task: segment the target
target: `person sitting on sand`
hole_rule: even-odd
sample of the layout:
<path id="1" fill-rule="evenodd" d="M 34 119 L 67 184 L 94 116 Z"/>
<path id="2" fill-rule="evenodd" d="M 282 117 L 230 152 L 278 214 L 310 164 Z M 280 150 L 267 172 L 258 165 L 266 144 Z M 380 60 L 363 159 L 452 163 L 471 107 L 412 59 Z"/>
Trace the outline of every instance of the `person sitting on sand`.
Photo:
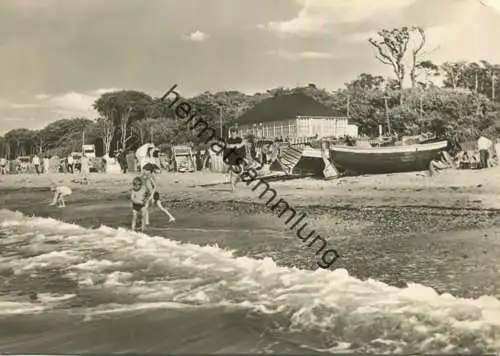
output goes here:
<path id="1" fill-rule="evenodd" d="M 498 160 L 495 152 L 488 158 L 487 162 L 488 164 L 488 168 L 491 168 L 497 166 L 498 162 Z"/>
<path id="2" fill-rule="evenodd" d="M 148 196 L 147 193 L 148 193 L 147 188 L 145 183 L 141 177 L 135 177 L 132 182 L 131 200 L 132 202 L 132 213 L 133 213 L 131 226 L 132 230 L 136 231 L 137 218 L 140 211 L 141 214 L 141 230 L 144 231 L 145 225 L 146 207 L 145 207 Z"/>
<path id="3" fill-rule="evenodd" d="M 460 152 L 457 158 L 458 158 L 458 165 L 460 169 L 470 169 L 470 164 L 471 166 L 470 159 L 470 158 L 467 152 Z"/>
<path id="4" fill-rule="evenodd" d="M 66 186 L 58 186 L 50 190 L 54 191 L 54 196 L 53 200 L 50 204 L 51 207 L 57 203 L 59 208 L 61 208 L 65 207 L 65 205 L 64 196 L 68 196 L 72 194 L 72 189 Z"/>
<path id="5" fill-rule="evenodd" d="M 150 204 L 156 205 L 161 211 L 169 217 L 169 222 L 174 222 L 175 220 L 174 216 L 163 206 L 161 201 L 159 192 L 157 190 L 157 186 L 155 181 L 154 174 L 159 168 L 155 165 L 151 163 L 147 163 L 142 169 L 143 173 L 142 178 L 147 190 L 147 199 L 145 205 L 144 213 L 143 213 L 145 224 L 149 225 L 149 209 Z"/>
<path id="6" fill-rule="evenodd" d="M 470 159 L 471 169 L 479 169 L 480 167 L 480 157 L 479 152 L 475 151 L 470 155 Z"/>

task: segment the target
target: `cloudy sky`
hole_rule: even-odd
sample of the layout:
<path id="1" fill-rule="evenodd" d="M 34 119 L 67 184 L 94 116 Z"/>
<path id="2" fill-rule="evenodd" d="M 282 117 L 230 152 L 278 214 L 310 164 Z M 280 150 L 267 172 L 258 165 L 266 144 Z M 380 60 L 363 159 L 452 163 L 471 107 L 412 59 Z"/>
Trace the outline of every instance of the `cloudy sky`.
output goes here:
<path id="1" fill-rule="evenodd" d="M 90 105 L 101 93 L 118 88 L 142 90 L 158 97 L 175 82 L 181 93 L 190 96 L 206 90 L 214 91 L 234 89 L 250 93 L 280 86 L 291 87 L 313 83 L 328 89 L 338 88 L 362 72 L 390 74 L 387 68 L 375 60 L 367 38 L 381 28 L 391 28 L 403 25 L 418 25 L 427 30 L 429 58 L 438 62 L 446 60 L 487 60 L 500 64 L 500 46 L 496 38 L 500 32 L 500 0 L 0 0 L 0 134 L 17 127 L 40 128 L 51 121 L 75 116 L 96 117 Z"/>

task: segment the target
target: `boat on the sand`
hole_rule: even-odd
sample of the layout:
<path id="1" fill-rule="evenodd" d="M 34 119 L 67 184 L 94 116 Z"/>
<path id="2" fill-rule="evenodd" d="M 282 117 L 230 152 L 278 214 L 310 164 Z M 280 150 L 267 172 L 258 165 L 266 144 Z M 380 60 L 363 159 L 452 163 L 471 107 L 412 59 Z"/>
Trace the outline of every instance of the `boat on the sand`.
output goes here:
<path id="1" fill-rule="evenodd" d="M 375 174 L 407 172 L 427 170 L 430 162 L 438 153 L 447 149 L 448 145 L 448 141 L 442 141 L 426 144 L 417 144 L 397 146 L 363 148 L 329 145 L 329 151 L 330 159 L 336 167 L 336 168 L 349 174 Z"/>
<path id="2" fill-rule="evenodd" d="M 288 175 L 306 177 L 304 176 L 322 177 L 329 179 L 336 177 L 338 173 L 328 160 L 328 153 L 319 148 L 312 147 L 309 143 L 304 144 L 294 144 L 282 145 L 279 149 L 279 154 L 271 165 L 270 168 L 271 171 L 281 171 Z"/>

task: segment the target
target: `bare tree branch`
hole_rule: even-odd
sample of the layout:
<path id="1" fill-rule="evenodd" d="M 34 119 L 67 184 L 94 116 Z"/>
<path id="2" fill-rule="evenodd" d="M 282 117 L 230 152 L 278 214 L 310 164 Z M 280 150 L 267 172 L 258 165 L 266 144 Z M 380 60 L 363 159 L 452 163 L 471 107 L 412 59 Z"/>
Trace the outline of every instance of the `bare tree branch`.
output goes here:
<path id="1" fill-rule="evenodd" d="M 377 33 L 381 40 L 377 41 L 371 38 L 368 39 L 369 43 L 375 48 L 377 52 L 375 58 L 382 63 L 391 66 L 396 77 L 400 87 L 402 87 L 406 72 L 403 60 L 408 47 L 409 39 L 409 27 L 404 27 L 400 29 L 386 30 L 385 29 Z"/>
<path id="2" fill-rule="evenodd" d="M 388 65 L 392 65 L 392 63 L 388 61 L 385 60 L 377 55 L 374 57 L 382 63 Z"/>
<path id="3" fill-rule="evenodd" d="M 410 29 L 414 32 L 417 31 L 420 36 L 420 41 L 418 45 L 412 51 L 412 64 L 410 72 L 411 83 L 412 87 L 415 87 L 417 83 L 417 78 L 418 58 L 419 54 L 422 50 L 426 42 L 426 38 L 424 30 L 420 27 L 413 27 Z"/>
<path id="4" fill-rule="evenodd" d="M 125 113 L 124 112 L 121 116 L 120 126 L 121 136 L 122 149 L 126 149 L 126 144 L 128 140 L 126 134 L 127 136 L 127 130 L 129 119 L 130 119 L 133 108 L 130 104 Z"/>

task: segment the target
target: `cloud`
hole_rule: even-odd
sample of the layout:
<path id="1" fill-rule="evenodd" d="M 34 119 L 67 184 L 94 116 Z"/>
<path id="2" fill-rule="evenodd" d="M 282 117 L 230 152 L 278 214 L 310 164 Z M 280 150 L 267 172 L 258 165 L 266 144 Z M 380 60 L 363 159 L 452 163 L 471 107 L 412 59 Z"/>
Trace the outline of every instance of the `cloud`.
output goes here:
<path id="1" fill-rule="evenodd" d="M 447 60 L 457 61 L 461 60 L 472 61 L 477 61 L 481 59 L 486 59 L 492 62 L 496 62 L 500 60 L 500 49 L 496 43 L 496 38 L 488 34 L 500 32 L 500 13 L 488 6 L 481 6 L 479 1 L 470 1 L 468 2 L 458 3 L 450 14 L 450 17 L 458 20 L 431 27 L 426 30 L 427 38 L 426 48 L 438 48 L 428 56 L 437 62 L 441 62 Z M 500 1 L 496 0 L 494 2 L 490 0 L 491 3 L 495 3 L 500 9 Z"/>
<path id="2" fill-rule="evenodd" d="M 377 31 L 370 31 L 366 32 L 360 32 L 347 35 L 342 39 L 346 42 L 354 43 L 358 43 L 367 42 L 369 38 L 373 38 L 377 36 Z"/>
<path id="3" fill-rule="evenodd" d="M 295 52 L 284 50 L 273 50 L 266 52 L 266 54 L 278 57 L 283 59 L 290 60 L 323 60 L 336 58 L 336 56 L 330 53 L 326 52 L 307 51 Z"/>
<path id="4" fill-rule="evenodd" d="M 95 101 L 97 97 L 85 94 L 73 92 L 69 92 L 57 96 L 49 97 L 47 101 L 48 105 L 54 108 L 54 110 L 61 113 L 82 112 L 93 110 L 92 107 L 93 102 Z"/>
<path id="5" fill-rule="evenodd" d="M 102 88 L 100 89 L 90 90 L 83 93 L 73 92 L 52 95 L 44 94 L 35 95 L 35 99 L 40 102 L 47 108 L 60 115 L 71 117 L 82 116 L 92 118 L 97 115 L 92 106 L 96 99 L 101 95 L 110 92 L 121 90 L 117 88 Z"/>
<path id="6" fill-rule="evenodd" d="M 106 93 L 111 92 L 123 90 L 124 89 L 116 88 L 104 88 L 100 89 L 94 90 L 89 93 L 91 93 L 95 95 L 99 96 Z"/>
<path id="7" fill-rule="evenodd" d="M 35 1 L 25 0 L 3 0 L 3 2 L 2 6 L 9 7 L 9 8 L 30 9 L 44 7 L 48 6 L 53 5 L 53 1 L 49 0 L 39 0 Z"/>
<path id="8" fill-rule="evenodd" d="M 6 114 L 5 117 L 11 115 L 14 117 L 22 113 L 31 113 L 35 108 L 38 113 L 48 114 L 53 117 L 67 118 L 76 117 L 82 117 L 93 118 L 97 116 L 96 112 L 92 107 L 95 100 L 101 95 L 105 93 L 120 90 L 116 88 L 103 88 L 87 91 L 82 93 L 76 92 L 70 92 L 58 94 L 39 94 L 21 103 L 12 101 L 6 98 L 0 98 L 0 113 Z"/>
<path id="9" fill-rule="evenodd" d="M 257 27 L 281 36 L 307 36 L 331 32 L 332 28 L 340 24 L 360 22 L 374 18 L 381 14 L 388 15 L 392 14 L 412 4 L 416 0 L 319 0 L 296 0 L 296 2 L 302 6 L 298 13 L 294 18 L 283 21 L 270 22 L 264 25 L 260 23 Z"/>
<path id="10" fill-rule="evenodd" d="M 494 10 L 499 11 L 500 11 L 500 0 L 477 0 L 484 5 Z"/>
<path id="11" fill-rule="evenodd" d="M 188 35 L 187 38 L 189 40 L 197 42 L 201 42 L 207 40 L 210 36 L 198 30 Z"/>
<path id="12" fill-rule="evenodd" d="M 51 122 L 60 119 L 65 119 L 79 117 L 83 117 L 91 119 L 98 117 L 98 113 L 91 106 L 99 96 L 107 92 L 115 91 L 121 89 L 113 88 L 103 88 L 81 92 L 69 92 L 57 94 L 40 94 L 15 101 L 9 98 L 0 98 L 0 135 L 12 129 L 20 127 L 24 127 L 32 129 L 39 129 Z"/>
<path id="13" fill-rule="evenodd" d="M 14 102 L 4 98 L 0 98 L 0 108 L 5 109 L 20 109 L 35 108 L 40 106 L 39 104 L 35 103 L 22 103 Z"/>

